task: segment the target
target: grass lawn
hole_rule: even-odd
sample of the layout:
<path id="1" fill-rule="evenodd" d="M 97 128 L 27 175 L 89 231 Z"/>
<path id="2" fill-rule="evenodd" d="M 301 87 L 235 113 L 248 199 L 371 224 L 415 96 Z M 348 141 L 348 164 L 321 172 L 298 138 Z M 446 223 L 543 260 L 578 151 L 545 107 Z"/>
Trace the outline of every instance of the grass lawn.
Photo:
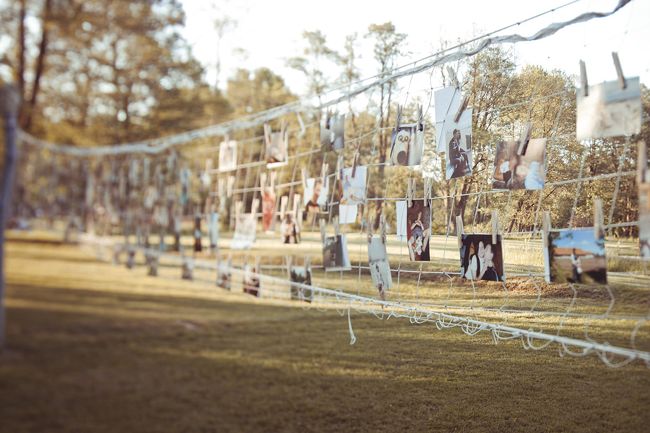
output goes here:
<path id="1" fill-rule="evenodd" d="M 130 270 L 99 261 L 78 247 L 37 239 L 8 243 L 7 331 L 8 349 L 0 355 L 0 432 L 201 432 L 410 431 L 507 432 L 511 431 L 622 432 L 647 432 L 650 421 L 650 369 L 638 361 L 620 369 L 610 369 L 594 356 L 583 358 L 559 357 L 557 345 L 540 351 L 526 351 L 518 341 L 494 343 L 488 333 L 470 337 L 456 329 L 439 331 L 432 325 L 413 325 L 404 319 L 380 320 L 369 314 L 352 313 L 352 324 L 358 341 L 351 347 L 347 319 L 334 310 L 310 308 L 286 301 L 258 299 L 243 294 L 224 292 L 209 281 L 180 281 L 180 269 L 162 269 L 160 278 L 147 277 L 143 266 Z M 450 284 L 439 284 L 445 292 Z M 648 311 L 647 303 L 639 311 Z"/>

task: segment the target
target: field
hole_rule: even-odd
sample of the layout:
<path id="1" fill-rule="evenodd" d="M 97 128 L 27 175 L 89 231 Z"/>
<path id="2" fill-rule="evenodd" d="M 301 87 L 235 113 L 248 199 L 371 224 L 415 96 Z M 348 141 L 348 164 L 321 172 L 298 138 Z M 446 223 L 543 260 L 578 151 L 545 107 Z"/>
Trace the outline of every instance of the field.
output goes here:
<path id="1" fill-rule="evenodd" d="M 458 329 L 439 331 L 433 324 L 415 325 L 404 319 L 381 320 L 373 315 L 352 311 L 351 321 L 357 341 L 351 346 L 347 318 L 334 309 L 228 292 L 215 288 L 215 276 L 197 271 L 196 281 L 180 281 L 180 269 L 161 265 L 161 277 L 147 277 L 143 265 L 131 270 L 96 260 L 94 253 L 74 245 L 61 245 L 56 238 L 12 236 L 8 246 L 7 334 L 8 349 L 0 355 L 0 432 L 166 432 L 443 431 L 504 432 L 510 431 L 645 432 L 650 421 L 650 369 L 638 361 L 619 369 L 610 369 L 594 356 L 580 358 L 560 357 L 555 344 L 539 351 L 524 350 L 519 340 L 495 343 L 487 332 L 470 338 Z M 472 289 L 460 284 L 454 286 L 453 301 L 487 308 L 474 313 L 490 317 L 487 307 L 503 305 L 502 287 L 492 284 L 480 285 L 480 300 Z M 399 299 L 417 299 L 433 303 L 446 301 L 450 283 L 429 281 L 425 289 L 405 280 L 400 287 Z M 633 313 L 648 314 L 647 289 L 631 289 L 617 293 L 618 305 Z M 573 311 L 600 312 L 609 302 L 600 291 L 584 296 Z M 596 320 L 591 329 L 609 341 L 628 339 L 629 323 L 601 328 Z M 510 323 L 554 329 L 556 318 L 541 317 L 514 315 Z M 536 294 L 513 285 L 508 305 L 526 307 L 534 301 Z M 563 311 L 569 299 L 557 291 L 543 298 L 544 309 Z M 565 332 L 582 336 L 584 321 L 568 320 Z M 315 273 L 314 284 L 324 284 L 335 276 Z M 354 285 L 358 278 L 336 274 L 337 281 Z M 373 293 L 366 283 L 354 287 L 361 293 Z M 458 261 L 451 246 L 446 258 Z M 354 244 L 350 247 L 352 263 L 356 260 Z M 267 255 L 269 263 L 280 258 Z"/>

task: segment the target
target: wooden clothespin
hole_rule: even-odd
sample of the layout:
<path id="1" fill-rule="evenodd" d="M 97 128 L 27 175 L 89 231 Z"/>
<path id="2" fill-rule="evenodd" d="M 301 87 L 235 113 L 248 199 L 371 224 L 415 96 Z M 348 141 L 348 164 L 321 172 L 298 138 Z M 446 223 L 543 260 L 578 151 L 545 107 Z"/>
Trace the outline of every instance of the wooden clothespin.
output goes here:
<path id="1" fill-rule="evenodd" d="M 549 246 L 549 237 L 551 230 L 552 227 L 551 222 L 551 216 L 549 211 L 544 211 L 543 213 L 542 228 L 542 234 L 543 240 L 542 238 L 544 248 L 548 248 Z"/>
<path id="2" fill-rule="evenodd" d="M 418 112 L 417 127 L 418 131 L 424 131 L 424 123 L 423 110 L 423 106 L 419 104 L 417 108 Z"/>
<path id="3" fill-rule="evenodd" d="M 457 215 L 456 218 L 456 231 L 458 243 L 458 248 L 462 247 L 463 243 L 463 239 L 462 238 L 464 231 L 463 221 L 461 215 Z"/>
<path id="4" fill-rule="evenodd" d="M 427 177 L 425 178 L 424 179 L 424 205 L 428 207 L 430 204 L 432 194 L 433 178 Z"/>
<path id="5" fill-rule="evenodd" d="M 319 221 L 319 225 L 321 237 L 322 242 L 324 243 L 326 238 L 327 233 L 326 232 L 326 228 L 324 219 L 320 219 Z"/>
<path id="6" fill-rule="evenodd" d="M 303 190 L 306 190 L 307 188 L 307 171 L 305 167 L 301 168 L 301 178 Z"/>
<path id="7" fill-rule="evenodd" d="M 604 218 L 602 202 L 601 198 L 594 198 L 594 235 L 596 239 L 602 238 L 604 231 Z"/>
<path id="8" fill-rule="evenodd" d="M 528 121 L 524 126 L 521 137 L 520 136 L 519 145 L 517 151 L 517 155 L 521 156 L 525 155 L 529 141 L 530 141 L 532 129 L 532 123 Z"/>
<path id="9" fill-rule="evenodd" d="M 585 62 L 582 60 L 579 61 L 580 71 L 580 78 L 583 96 L 587 97 L 589 93 L 588 86 L 588 82 Z"/>
<path id="10" fill-rule="evenodd" d="M 334 229 L 335 235 L 338 236 L 340 235 L 340 231 L 339 220 L 338 216 L 334 216 L 332 220 L 332 222 Z"/>
<path id="11" fill-rule="evenodd" d="M 267 174 L 265 173 L 261 173 L 260 176 L 260 188 L 263 194 L 265 188 L 267 184 Z"/>
<path id="12" fill-rule="evenodd" d="M 455 88 L 460 88 L 460 85 L 455 72 L 450 66 L 447 66 L 447 72 L 449 76 L 449 80 L 452 86 L 457 87 Z"/>
<path id="13" fill-rule="evenodd" d="M 300 204 L 301 195 L 296 193 L 295 192 L 293 199 L 293 214 L 296 219 L 296 223 L 298 223 L 299 218 L 298 217 L 298 211 Z"/>
<path id="14" fill-rule="evenodd" d="M 288 205 L 289 197 L 287 196 L 282 196 L 280 202 L 280 217 L 283 218 L 286 216 L 286 212 Z"/>
<path id="15" fill-rule="evenodd" d="M 372 228 L 373 224 L 371 223 L 370 218 L 364 219 L 367 227 L 367 239 L 368 243 L 370 243 L 372 238 L 373 233 L 373 229 Z"/>
<path id="16" fill-rule="evenodd" d="M 263 127 L 265 144 L 268 148 L 271 144 L 271 138 L 272 130 L 269 124 L 268 123 L 264 123 Z"/>
<path id="17" fill-rule="evenodd" d="M 387 233 L 386 226 L 386 219 L 384 214 L 383 211 L 380 217 L 380 234 L 382 241 L 382 243 L 386 244 L 386 237 Z"/>
<path id="18" fill-rule="evenodd" d="M 277 176 L 277 172 L 273 171 L 270 175 L 270 185 L 269 185 L 271 189 L 275 189 L 276 180 Z"/>
<path id="19" fill-rule="evenodd" d="M 259 200 L 258 198 L 254 198 L 252 201 L 251 212 L 254 216 L 255 214 L 256 216 L 259 205 Z"/>
<path id="20" fill-rule="evenodd" d="M 454 117 L 454 123 L 458 123 L 463 113 L 467 107 L 469 101 L 469 97 L 465 96 L 462 101 Z"/>
<path id="21" fill-rule="evenodd" d="M 323 162 L 321 171 L 321 175 L 323 188 L 327 185 L 327 180 L 328 174 L 329 164 L 325 162 Z"/>
<path id="22" fill-rule="evenodd" d="M 235 177 L 233 176 L 229 176 L 227 181 L 226 192 L 228 197 L 232 197 L 234 190 L 235 181 Z"/>
<path id="23" fill-rule="evenodd" d="M 412 178 L 408 178 L 407 189 L 407 205 L 408 207 L 412 207 L 414 197 L 415 193 L 415 189 L 416 179 Z"/>
<path id="24" fill-rule="evenodd" d="M 498 220 L 498 212 L 495 208 L 492 211 L 492 244 L 497 244 L 498 238 L 499 225 Z"/>
<path id="25" fill-rule="evenodd" d="M 285 260 L 287 273 L 289 280 L 291 277 L 291 272 L 293 257 L 288 255 L 286 257 L 285 255 Z"/>
<path id="26" fill-rule="evenodd" d="M 355 178 L 356 174 L 356 170 L 358 165 L 359 157 L 359 147 L 357 147 L 355 152 L 353 160 L 352 173 L 352 177 Z"/>
<path id="27" fill-rule="evenodd" d="M 338 154 L 337 156 L 336 175 L 337 180 L 340 180 L 342 176 L 342 173 L 344 162 L 343 154 Z"/>
<path id="28" fill-rule="evenodd" d="M 306 130 L 305 125 L 301 116 L 299 112 L 296 112 L 297 119 L 300 127 L 300 131 L 298 136 L 302 138 L 305 134 Z"/>
<path id="29" fill-rule="evenodd" d="M 648 164 L 647 145 L 644 140 L 640 140 L 638 144 L 638 149 L 637 172 L 637 181 L 638 185 L 646 184 L 650 178 L 650 173 L 648 170 Z"/>
<path id="30" fill-rule="evenodd" d="M 621 89 L 626 89 L 627 85 L 625 77 L 624 77 L 618 54 L 617 52 L 612 52 L 612 56 L 619 82 Z"/>

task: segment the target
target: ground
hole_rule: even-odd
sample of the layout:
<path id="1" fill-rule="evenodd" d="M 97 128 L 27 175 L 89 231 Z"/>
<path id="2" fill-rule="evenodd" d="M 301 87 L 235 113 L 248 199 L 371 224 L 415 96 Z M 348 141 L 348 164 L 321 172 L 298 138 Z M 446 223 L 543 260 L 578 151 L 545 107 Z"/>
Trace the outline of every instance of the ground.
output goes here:
<path id="1" fill-rule="evenodd" d="M 178 268 L 158 278 L 147 277 L 143 266 L 131 270 L 100 261 L 79 246 L 23 239 L 8 244 L 7 348 L 0 356 L 0 432 L 174 432 L 439 431 L 506 432 L 510 431 L 623 432 L 646 432 L 650 421 L 650 369 L 638 361 L 620 369 L 610 369 L 594 356 L 581 358 L 559 357 L 557 345 L 540 351 L 524 350 L 519 341 L 494 342 L 488 333 L 470 337 L 456 329 L 440 331 L 433 324 L 415 325 L 404 319 L 381 320 L 373 315 L 353 312 L 351 319 L 357 342 L 350 346 L 347 317 L 332 309 L 320 309 L 222 291 L 209 281 L 180 281 Z"/>

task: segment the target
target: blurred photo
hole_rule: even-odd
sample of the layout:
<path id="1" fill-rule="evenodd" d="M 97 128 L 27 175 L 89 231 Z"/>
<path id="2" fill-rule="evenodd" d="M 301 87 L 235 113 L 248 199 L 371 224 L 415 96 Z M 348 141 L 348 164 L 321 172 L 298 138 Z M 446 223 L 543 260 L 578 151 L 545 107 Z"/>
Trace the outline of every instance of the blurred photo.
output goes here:
<path id="1" fill-rule="evenodd" d="M 231 290 L 231 269 L 230 271 L 231 264 L 230 260 L 226 261 L 219 261 L 218 265 L 217 274 L 217 286 L 227 290 Z"/>
<path id="2" fill-rule="evenodd" d="M 310 178 L 306 180 L 306 187 L 303 195 L 304 213 L 304 218 L 308 226 L 312 227 L 316 224 L 318 215 L 326 209 L 328 198 L 328 192 L 329 182 L 327 179 L 324 185 L 322 178 Z"/>
<path id="3" fill-rule="evenodd" d="M 466 279 L 476 281 L 480 280 L 501 281 L 505 281 L 503 266 L 502 240 L 501 235 L 497 236 L 497 244 L 492 244 L 492 234 L 469 234 L 462 236 L 462 247 L 460 248 L 461 268 L 461 276 Z"/>
<path id="4" fill-rule="evenodd" d="M 363 166 L 358 166 L 353 177 L 352 173 L 354 168 L 347 168 L 341 169 L 341 189 L 342 187 L 340 204 L 353 205 L 364 204 L 366 200 L 366 189 L 367 167 Z"/>
<path id="5" fill-rule="evenodd" d="M 596 237 L 594 228 L 579 228 L 556 231 L 549 234 L 549 245 L 545 260 L 546 274 L 550 282 L 584 284 L 607 284 L 607 276 L 605 246 L 605 241 L 603 235 Z"/>
<path id="6" fill-rule="evenodd" d="M 234 140 L 222 141 L 220 145 L 219 158 L 219 171 L 229 171 L 236 170 L 237 166 L 237 142 Z"/>
<path id="7" fill-rule="evenodd" d="M 321 123 L 320 134 L 321 146 L 324 151 L 341 151 L 344 147 L 344 139 L 345 115 L 334 115 L 327 113 L 329 114 L 323 115 Z"/>
<path id="8" fill-rule="evenodd" d="M 425 206 L 425 200 L 412 200 L 412 206 L 407 208 L 406 229 L 408 240 L 407 239 L 410 261 L 430 261 L 429 243 L 431 231 L 430 225 L 431 221 L 431 206 Z"/>
<path id="9" fill-rule="evenodd" d="M 253 212 L 248 214 L 242 213 L 237 216 L 235 222 L 235 230 L 231 245 L 231 249 L 248 249 L 252 247 L 255 242 L 256 236 L 256 216 Z"/>
<path id="10" fill-rule="evenodd" d="M 325 238 L 323 246 L 323 265 L 326 271 L 347 271 L 351 269 L 351 265 L 347 249 L 347 240 L 345 235 L 337 235 L 333 236 L 329 236 Z"/>
<path id="11" fill-rule="evenodd" d="M 291 284 L 290 288 L 291 292 L 291 299 L 309 302 L 313 302 L 313 289 L 304 286 L 311 286 L 311 267 L 304 267 L 292 266 L 290 272 L 290 278 Z"/>
<path id="12" fill-rule="evenodd" d="M 497 144 L 495 160 L 495 167 L 492 185 L 494 189 L 519 189 L 536 190 L 543 189 L 545 180 L 545 158 L 546 138 L 540 139 L 531 139 L 528 144 L 523 155 L 518 155 L 517 152 L 520 142 L 518 141 L 502 141 Z"/>
<path id="13" fill-rule="evenodd" d="M 393 165 L 400 166 L 417 166 L 421 164 L 422 160 L 424 145 L 424 125 L 415 123 L 417 124 L 400 125 L 398 128 L 394 128 L 392 132 L 390 158 Z"/>
<path id="14" fill-rule="evenodd" d="M 283 125 L 282 129 L 276 132 L 272 132 L 269 126 L 265 125 L 266 160 L 268 168 L 272 168 L 284 165 L 287 163 L 288 143 L 288 132 Z"/>
<path id="15" fill-rule="evenodd" d="M 243 292 L 254 296 L 259 297 L 260 295 L 260 279 L 258 275 L 258 269 L 254 266 L 248 264 L 244 264 L 243 287 Z"/>
<path id="16" fill-rule="evenodd" d="M 373 283 L 377 289 L 382 300 L 386 300 L 386 294 L 392 286 L 392 278 L 386 250 L 386 245 L 380 236 L 373 236 L 368 243 L 368 256 L 370 272 Z"/>
<path id="17" fill-rule="evenodd" d="M 264 187 L 262 195 L 262 227 L 265 232 L 272 230 L 274 224 L 275 219 L 276 199 L 276 195 L 274 191 L 271 187 Z"/>
<path id="18" fill-rule="evenodd" d="M 295 244 L 299 243 L 300 239 L 300 229 L 295 217 L 292 212 L 286 212 L 281 225 L 281 231 L 282 235 L 283 243 L 288 244 Z"/>

